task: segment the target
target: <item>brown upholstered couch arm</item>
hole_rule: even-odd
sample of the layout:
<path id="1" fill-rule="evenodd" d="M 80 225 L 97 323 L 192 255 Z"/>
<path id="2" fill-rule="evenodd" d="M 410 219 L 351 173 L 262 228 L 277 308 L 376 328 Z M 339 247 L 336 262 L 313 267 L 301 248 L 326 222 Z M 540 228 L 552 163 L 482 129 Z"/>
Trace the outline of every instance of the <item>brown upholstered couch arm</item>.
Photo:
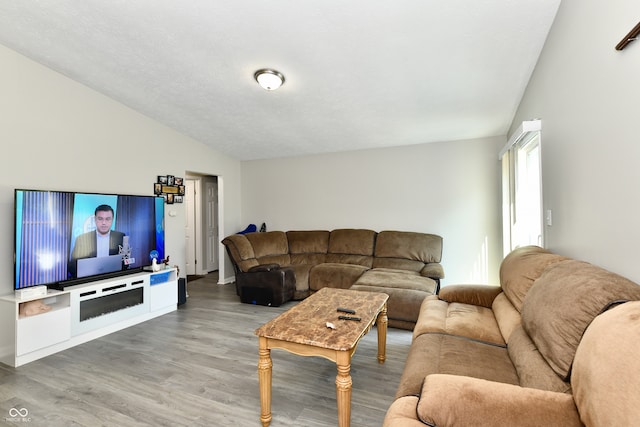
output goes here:
<path id="1" fill-rule="evenodd" d="M 427 277 L 434 279 L 441 279 L 445 277 L 444 273 L 444 269 L 440 263 L 429 263 L 424 266 L 420 272 L 421 275 Z"/>
<path id="2" fill-rule="evenodd" d="M 489 285 L 451 285 L 441 288 L 439 295 L 439 299 L 452 303 L 453 302 L 463 303 L 490 308 L 496 296 L 502 292 L 501 286 Z"/>
<path id="3" fill-rule="evenodd" d="M 418 396 L 404 396 L 394 401 L 387 412 L 384 421 L 383 427 L 425 427 L 425 424 L 418 420 L 417 410 Z"/>
<path id="4" fill-rule="evenodd" d="M 280 265 L 276 263 L 270 263 L 268 264 L 263 264 L 252 267 L 247 271 L 249 272 L 266 272 L 280 269 Z"/>
<path id="5" fill-rule="evenodd" d="M 417 417 L 426 424 L 440 427 L 453 426 L 520 426 L 525 427 L 554 426 L 583 427 L 571 394 L 540 390 L 462 376 L 435 374 L 426 377 L 417 406 Z"/>

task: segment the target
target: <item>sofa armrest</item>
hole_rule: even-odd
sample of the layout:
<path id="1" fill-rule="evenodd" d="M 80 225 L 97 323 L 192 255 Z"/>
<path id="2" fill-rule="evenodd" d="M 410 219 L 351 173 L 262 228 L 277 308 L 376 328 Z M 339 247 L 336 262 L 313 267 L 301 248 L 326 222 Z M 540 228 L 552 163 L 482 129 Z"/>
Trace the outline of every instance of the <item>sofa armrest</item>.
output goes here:
<path id="1" fill-rule="evenodd" d="M 442 288 L 439 293 L 439 299 L 451 303 L 456 302 L 491 308 L 494 298 L 503 291 L 500 286 L 490 285 L 450 285 Z"/>
<path id="2" fill-rule="evenodd" d="M 254 271 L 239 273 L 236 274 L 236 292 L 243 300 L 243 291 L 255 292 L 255 289 L 269 290 L 272 295 L 273 299 L 268 301 L 269 305 L 277 306 L 293 298 L 295 294 L 296 286 L 295 274 L 292 268 L 285 267 L 281 267 L 277 264 L 266 264 L 262 266 L 256 266 Z M 258 267 L 266 267 L 261 271 Z"/>
<path id="3" fill-rule="evenodd" d="M 280 265 L 276 263 L 273 263 L 269 264 L 263 264 L 254 266 L 249 269 L 248 272 L 266 272 L 274 270 L 280 269 Z"/>
<path id="4" fill-rule="evenodd" d="M 404 396 L 397 399 L 392 403 L 387 412 L 383 423 L 383 427 L 425 427 L 424 423 L 418 419 L 417 412 L 418 396 Z"/>
<path id="5" fill-rule="evenodd" d="M 257 265 L 244 272 L 237 272 L 235 276 L 236 293 L 239 297 L 241 294 L 241 288 L 247 287 L 266 288 L 275 286 L 276 283 L 280 283 L 284 281 L 285 274 L 287 269 L 283 269 L 277 264 L 264 264 L 262 265 Z"/>
<path id="6" fill-rule="evenodd" d="M 444 278 L 445 277 L 444 273 L 444 269 L 440 263 L 429 263 L 424 266 L 420 272 L 421 275 L 427 277 L 431 278 L 435 280 Z"/>
<path id="7" fill-rule="evenodd" d="M 572 396 L 567 393 L 554 392 L 461 376 L 440 374 L 426 376 L 417 406 L 417 417 L 425 424 L 439 427 L 454 426 L 494 426 L 499 425 L 524 427 L 553 426 L 583 426 Z"/>

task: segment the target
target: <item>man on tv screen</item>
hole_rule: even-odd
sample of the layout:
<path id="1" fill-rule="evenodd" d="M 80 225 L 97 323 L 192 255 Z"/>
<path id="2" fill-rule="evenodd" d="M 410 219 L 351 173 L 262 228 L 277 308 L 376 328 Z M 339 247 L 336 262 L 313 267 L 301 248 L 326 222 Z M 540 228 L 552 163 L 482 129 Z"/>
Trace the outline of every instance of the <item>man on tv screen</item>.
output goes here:
<path id="1" fill-rule="evenodd" d="M 112 207 L 106 204 L 102 204 L 97 207 L 94 214 L 96 228 L 95 231 L 90 231 L 80 235 L 76 239 L 69 263 L 69 272 L 72 277 L 78 277 L 77 265 L 77 261 L 81 259 L 97 257 L 107 257 L 111 255 L 118 255 L 121 247 L 123 246 L 124 233 L 117 231 L 111 229 L 114 217 L 114 212 Z"/>

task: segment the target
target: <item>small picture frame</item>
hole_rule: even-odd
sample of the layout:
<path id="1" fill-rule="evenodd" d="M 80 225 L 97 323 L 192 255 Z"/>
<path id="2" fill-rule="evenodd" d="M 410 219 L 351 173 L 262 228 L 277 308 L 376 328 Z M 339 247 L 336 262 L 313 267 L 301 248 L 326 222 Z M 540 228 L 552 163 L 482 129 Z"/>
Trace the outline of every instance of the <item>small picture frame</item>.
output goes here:
<path id="1" fill-rule="evenodd" d="M 162 184 L 167 184 L 168 178 L 168 177 L 164 175 L 162 176 L 158 176 L 157 179 L 157 183 Z"/>
<path id="2" fill-rule="evenodd" d="M 175 195 L 173 199 L 174 199 L 174 203 L 183 203 L 183 196 L 181 195 Z"/>
<path id="3" fill-rule="evenodd" d="M 184 196 L 185 194 L 185 186 L 183 185 L 178 185 L 178 193 L 180 196 Z"/>
<path id="4" fill-rule="evenodd" d="M 172 186 L 176 184 L 174 184 L 175 178 L 175 176 L 171 175 L 167 175 L 167 185 Z"/>
<path id="5" fill-rule="evenodd" d="M 182 177 L 175 177 L 174 181 L 174 185 L 176 185 L 180 186 L 184 184 L 183 179 Z"/>
<path id="6" fill-rule="evenodd" d="M 162 184 L 160 183 L 154 183 L 154 194 L 157 195 L 161 195 L 162 193 Z"/>

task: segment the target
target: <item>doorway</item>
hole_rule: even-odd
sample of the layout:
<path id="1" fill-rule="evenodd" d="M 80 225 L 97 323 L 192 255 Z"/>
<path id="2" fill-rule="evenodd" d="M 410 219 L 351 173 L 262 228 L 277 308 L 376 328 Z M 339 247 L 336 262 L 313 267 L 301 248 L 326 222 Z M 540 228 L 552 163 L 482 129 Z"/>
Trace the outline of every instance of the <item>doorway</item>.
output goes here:
<path id="1" fill-rule="evenodd" d="M 217 176 L 192 174 L 187 173 L 185 180 L 185 198 L 186 218 L 185 233 L 186 255 L 186 276 L 202 276 L 220 269 L 220 247 L 219 243 L 220 227 L 220 199 L 219 179 Z"/>

